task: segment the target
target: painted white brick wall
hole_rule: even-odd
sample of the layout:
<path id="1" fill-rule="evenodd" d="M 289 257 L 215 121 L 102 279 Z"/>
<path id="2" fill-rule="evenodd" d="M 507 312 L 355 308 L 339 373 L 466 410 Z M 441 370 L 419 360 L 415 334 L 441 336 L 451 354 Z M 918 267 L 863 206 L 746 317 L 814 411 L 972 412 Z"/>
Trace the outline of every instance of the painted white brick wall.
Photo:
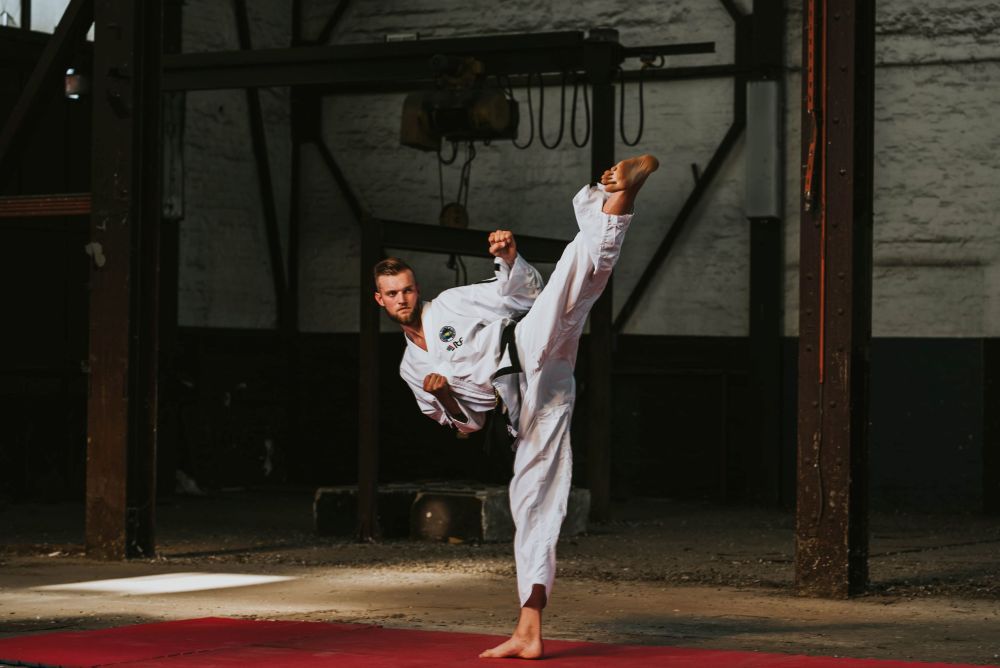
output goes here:
<path id="1" fill-rule="evenodd" d="M 179 323 L 183 326 L 251 328 L 273 328 L 276 322 L 276 307 L 262 203 L 251 138 L 246 93 L 241 90 L 189 92 L 186 97 L 185 154 L 185 216 L 180 228 Z M 287 249 L 290 147 L 288 89 L 260 89 L 260 94 L 283 250 Z M 183 49 L 188 52 L 231 50 L 238 49 L 235 16 L 232 1 L 186 0 L 183 10 Z M 286 47 L 290 40 L 291 21 L 286 2 L 247 2 L 253 48 Z"/>
<path id="2" fill-rule="evenodd" d="M 333 36 L 334 43 L 379 42 L 389 33 L 416 32 L 423 38 L 455 37 L 498 32 L 533 32 L 615 26 L 624 44 L 636 45 L 694 41 L 717 41 L 716 54 L 673 59 L 672 65 L 726 63 L 732 59 L 732 24 L 720 2 L 642 3 L 630 17 L 602 3 L 587 2 L 570 13 L 553 11 L 553 3 L 458 4 L 444 1 L 403 2 L 397 1 L 352 4 Z M 645 333 L 742 333 L 747 327 L 746 308 L 730 308 L 730 302 L 746 297 L 748 230 L 740 212 L 742 193 L 741 150 L 737 150 L 674 252 L 660 279 L 653 285 L 627 331 Z M 668 157 L 644 196 L 616 275 L 615 300 L 623 303 L 693 185 L 690 163 L 704 167 L 732 120 L 732 81 L 719 80 L 647 85 L 644 150 Z M 434 224 L 440 211 L 439 178 L 434 156 L 400 147 L 398 137 L 403 95 L 355 95 L 328 99 L 324 111 L 325 137 L 364 205 L 381 217 Z M 487 230 L 503 227 L 525 234 L 570 239 L 576 230 L 569 199 L 589 178 L 589 146 L 578 150 L 566 138 L 558 150 L 543 150 L 538 141 L 522 152 L 505 142 L 477 148 L 468 204 L 472 227 Z M 325 194 L 309 193 L 306 200 L 329 201 L 336 209 L 311 207 L 304 223 L 309 259 L 304 261 L 303 286 L 322 285 L 317 294 L 303 295 L 302 328 L 307 331 L 356 331 L 358 324 L 357 262 L 358 230 L 328 177 L 318 182 Z M 428 297 L 455 283 L 444 256 L 408 253 Z M 313 2 L 305 7 L 305 35 L 318 34 L 335 3 Z M 551 143 L 558 129 L 558 88 L 546 89 L 546 137 Z M 444 168 L 445 200 L 450 201 L 457 193 L 459 164 Z M 627 134 L 633 137 L 637 122 L 634 87 L 626 90 Z M 489 275 L 489 261 L 466 259 L 471 279 Z M 524 116 L 528 111 L 524 89 L 514 91 Z M 624 156 L 633 151 L 620 144 L 615 153 Z M 522 121 L 522 143 L 528 134 L 527 120 Z M 702 252 L 714 255 L 707 263 Z"/>
<path id="3" fill-rule="evenodd" d="M 1000 104 L 1000 3 L 981 0 L 948 2 L 883 0 L 878 4 L 874 323 L 875 336 L 1000 336 L 1000 265 L 994 212 L 1000 208 L 997 109 Z M 187 108 L 187 217 L 182 228 L 181 319 L 186 326 L 273 327 L 274 300 L 243 92 L 190 93 Z M 631 3 L 626 17 L 620 7 L 589 0 L 571 3 L 457 3 L 452 0 L 370 0 L 352 3 L 332 37 L 334 43 L 379 42 L 386 33 L 417 32 L 424 38 L 615 27 L 625 45 L 715 40 L 716 54 L 672 59 L 671 65 L 726 63 L 732 59 L 732 25 L 718 0 Z M 625 331 L 650 334 L 746 335 L 750 236 L 743 215 L 743 144 L 739 142 Z M 646 129 L 641 149 L 661 155 L 663 167 L 644 193 L 615 278 L 615 303 L 620 308 L 693 185 L 690 163 L 704 167 L 731 120 L 732 83 L 726 79 L 648 84 L 646 91 Z M 434 224 L 440 207 L 435 157 L 398 145 L 401 95 L 354 95 L 329 98 L 324 105 L 324 137 L 364 205 L 378 216 Z M 589 148 L 542 149 L 537 143 L 521 152 L 506 143 L 477 148 L 468 203 L 473 227 L 486 230 L 504 226 L 521 233 L 569 239 L 575 229 L 568 199 L 588 177 Z M 303 150 L 301 327 L 305 331 L 357 331 L 359 229 L 314 148 Z M 801 2 L 791 1 L 788 20 L 785 333 L 797 334 Z M 235 31 L 230 4 L 191 0 L 185 6 L 185 50 L 199 51 L 235 48 Z M 262 91 L 282 230 L 287 230 L 288 192 L 287 91 Z M 250 0 L 255 47 L 286 45 L 290 32 L 288 3 Z M 429 297 L 454 282 L 442 256 L 409 253 Z M 305 1 L 303 34 L 316 36 L 335 5 L 334 0 Z M 558 90 L 546 90 L 546 131 L 550 140 L 557 128 Z M 457 193 L 458 165 L 444 168 L 446 202 Z M 489 262 L 467 258 L 470 280 L 489 273 Z M 627 129 L 635 132 L 635 89 L 627 90 Z M 517 90 L 523 116 L 527 111 L 523 90 Z M 633 151 L 619 144 L 618 156 Z"/>
<path id="4" fill-rule="evenodd" d="M 873 335 L 891 337 L 975 337 L 1000 335 L 1000 233 L 996 225 L 1000 201 L 1000 133 L 996 132 L 1000 99 L 1000 3 L 983 0 L 949 2 L 881 0 L 877 3 L 875 106 L 875 157 Z M 793 68 L 788 77 L 788 148 L 785 333 L 797 335 L 798 297 L 799 118 L 801 17 L 801 1 L 789 14 L 788 59 Z"/>

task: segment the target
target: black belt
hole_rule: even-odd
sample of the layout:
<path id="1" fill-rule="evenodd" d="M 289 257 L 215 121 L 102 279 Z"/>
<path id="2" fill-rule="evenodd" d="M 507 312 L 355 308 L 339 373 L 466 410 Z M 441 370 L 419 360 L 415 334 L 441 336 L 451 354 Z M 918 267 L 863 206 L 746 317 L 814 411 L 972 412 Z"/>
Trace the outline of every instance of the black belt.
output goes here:
<path id="1" fill-rule="evenodd" d="M 487 429 L 487 436 L 484 442 L 484 451 L 489 454 L 492 439 L 504 442 L 513 449 L 514 439 L 510 436 L 506 426 L 511 425 L 509 413 L 504 405 L 498 392 L 494 389 L 497 404 L 490 417 Z M 516 346 L 515 330 L 517 321 L 510 323 L 503 329 L 500 340 L 500 358 L 509 351 L 510 365 L 497 370 L 493 375 L 493 379 L 512 374 L 521 373 L 522 369 Z M 496 419 L 498 411 L 503 419 L 503 423 Z"/>
<path id="2" fill-rule="evenodd" d="M 511 322 L 503 329 L 500 340 L 500 357 L 502 358 L 505 352 L 510 352 L 510 365 L 497 370 L 493 377 L 495 379 L 502 376 L 521 372 L 522 368 L 517 351 L 516 342 L 515 329 L 518 322 Z"/>

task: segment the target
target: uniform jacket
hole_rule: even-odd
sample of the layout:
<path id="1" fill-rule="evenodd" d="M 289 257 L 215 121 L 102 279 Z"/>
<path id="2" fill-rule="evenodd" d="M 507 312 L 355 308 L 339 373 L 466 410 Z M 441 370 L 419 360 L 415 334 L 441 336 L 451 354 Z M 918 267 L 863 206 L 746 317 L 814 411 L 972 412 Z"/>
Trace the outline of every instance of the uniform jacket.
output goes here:
<path id="1" fill-rule="evenodd" d="M 504 327 L 526 315 L 544 285 L 538 271 L 518 255 L 512 267 L 498 260 L 495 265 L 495 278 L 446 290 L 433 300 L 422 304 L 422 323 L 427 352 L 408 339 L 399 372 L 410 387 L 422 412 L 442 425 L 449 425 L 463 432 L 477 431 L 484 426 L 488 412 L 497 405 L 497 393 L 509 410 L 509 422 L 516 427 L 519 408 L 517 380 L 509 376 L 496 377 L 496 371 L 510 365 L 510 351 L 501 353 L 501 337 Z M 464 422 L 453 419 L 437 398 L 423 390 L 423 379 L 430 373 L 439 373 L 447 378 L 453 394 L 468 419 Z"/>

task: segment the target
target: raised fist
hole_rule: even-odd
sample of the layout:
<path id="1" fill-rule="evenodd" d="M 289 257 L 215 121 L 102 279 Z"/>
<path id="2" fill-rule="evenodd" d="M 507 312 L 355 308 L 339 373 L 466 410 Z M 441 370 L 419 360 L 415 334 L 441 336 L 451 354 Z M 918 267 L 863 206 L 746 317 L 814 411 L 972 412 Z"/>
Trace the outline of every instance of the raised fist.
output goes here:
<path id="1" fill-rule="evenodd" d="M 513 233 L 507 230 L 497 230 L 489 234 L 488 240 L 490 245 L 489 250 L 490 254 L 503 260 L 512 267 L 517 255 L 516 244 Z"/>

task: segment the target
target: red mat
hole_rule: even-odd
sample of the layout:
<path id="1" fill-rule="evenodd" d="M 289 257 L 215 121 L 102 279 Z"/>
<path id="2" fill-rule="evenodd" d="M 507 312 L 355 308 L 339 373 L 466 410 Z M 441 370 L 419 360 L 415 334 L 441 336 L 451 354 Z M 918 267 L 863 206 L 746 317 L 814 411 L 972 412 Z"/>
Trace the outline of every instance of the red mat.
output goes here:
<path id="1" fill-rule="evenodd" d="M 148 667 L 230 667 L 327 665 L 342 668 L 440 668 L 469 665 L 511 665 L 476 659 L 479 652 L 503 640 L 499 636 L 393 629 L 361 625 L 306 622 L 288 622 L 206 618 L 82 632 L 65 632 L 0 639 L 0 663 L 29 666 L 73 668 L 112 666 L 127 668 Z M 960 664 L 926 663 L 802 656 L 663 647 L 629 646 L 551 640 L 546 642 L 546 667 L 563 668 L 658 666 L 678 668 L 957 668 Z"/>

